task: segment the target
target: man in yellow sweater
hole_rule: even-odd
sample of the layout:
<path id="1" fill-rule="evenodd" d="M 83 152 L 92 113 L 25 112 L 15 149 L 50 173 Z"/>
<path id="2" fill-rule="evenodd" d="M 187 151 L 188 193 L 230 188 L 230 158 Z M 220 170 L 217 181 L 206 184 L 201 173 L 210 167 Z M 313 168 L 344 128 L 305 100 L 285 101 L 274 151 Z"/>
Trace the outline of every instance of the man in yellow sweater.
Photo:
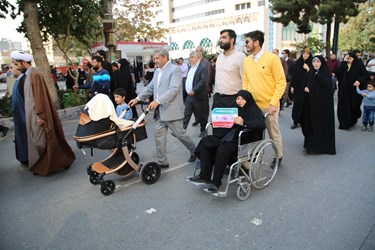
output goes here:
<path id="1" fill-rule="evenodd" d="M 279 101 L 283 95 L 286 87 L 286 80 L 283 68 L 281 63 L 279 57 L 272 53 L 261 50 L 264 42 L 264 32 L 257 30 L 245 34 L 247 51 L 253 53 L 246 58 L 244 64 L 243 89 L 248 90 L 253 96 L 258 106 L 262 109 L 263 113 L 269 113 L 266 123 L 267 130 L 270 138 L 275 141 L 278 148 L 279 167 L 280 166 L 283 154 L 282 141 L 281 132 L 280 134 L 278 119 L 280 108 L 280 103 Z"/>

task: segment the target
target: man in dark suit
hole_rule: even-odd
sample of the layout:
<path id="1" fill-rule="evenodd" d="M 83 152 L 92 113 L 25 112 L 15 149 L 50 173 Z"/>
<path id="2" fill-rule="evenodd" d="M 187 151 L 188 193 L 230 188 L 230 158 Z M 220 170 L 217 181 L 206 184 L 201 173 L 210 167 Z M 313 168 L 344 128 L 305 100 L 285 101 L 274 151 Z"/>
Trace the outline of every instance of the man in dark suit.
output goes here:
<path id="1" fill-rule="evenodd" d="M 205 127 L 207 123 L 209 111 L 209 103 L 208 94 L 206 86 L 207 76 L 209 72 L 208 64 L 204 63 L 199 59 L 199 55 L 197 51 L 190 52 L 190 60 L 191 66 L 188 72 L 184 88 L 186 96 L 185 101 L 185 108 L 183 122 L 183 128 L 186 129 L 189 123 L 192 114 L 194 113 L 197 121 L 201 126 L 199 138 L 205 136 Z"/>
<path id="2" fill-rule="evenodd" d="M 282 53 L 287 64 L 288 72 L 286 77 L 287 85 L 286 90 L 283 97 L 284 101 L 285 103 L 286 101 L 286 107 L 289 107 L 292 103 L 292 99 L 290 89 L 290 85 L 293 75 L 294 60 L 290 57 L 290 52 L 288 49 L 284 49 Z"/>
<path id="3" fill-rule="evenodd" d="M 154 57 L 154 61 L 157 68 L 151 81 L 139 95 L 128 103 L 131 106 L 136 105 L 141 100 L 145 100 L 153 95 L 155 100 L 150 103 L 148 108 L 151 110 L 155 110 L 154 116 L 155 120 L 155 137 L 157 156 L 157 162 L 161 168 L 169 168 L 166 147 L 167 132 L 169 128 L 175 136 L 179 139 L 190 152 L 191 154 L 189 162 L 194 162 L 197 158 L 194 153 L 196 147 L 194 143 L 183 128 L 184 106 L 182 94 L 182 73 L 180 68 L 169 61 L 169 52 L 165 49 L 160 49 L 155 52 Z"/>

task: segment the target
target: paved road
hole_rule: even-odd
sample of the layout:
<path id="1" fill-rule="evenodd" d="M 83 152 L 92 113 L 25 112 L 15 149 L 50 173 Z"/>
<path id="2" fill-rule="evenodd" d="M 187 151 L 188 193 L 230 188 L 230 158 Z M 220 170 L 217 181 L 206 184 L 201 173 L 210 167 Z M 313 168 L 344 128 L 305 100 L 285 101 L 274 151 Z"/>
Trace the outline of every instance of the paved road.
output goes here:
<path id="1" fill-rule="evenodd" d="M 14 159 L 13 133 L 0 140 L 0 195 L 2 199 L 0 221 L 0 249 L 341 249 L 375 249 L 375 182 L 374 143 L 375 133 L 361 132 L 359 124 L 351 131 L 336 131 L 337 155 L 305 155 L 302 151 L 303 138 L 300 129 L 290 130 L 290 107 L 281 113 L 280 121 L 285 147 L 283 165 L 270 186 L 262 190 L 253 190 L 249 199 L 241 202 L 237 200 L 234 185 L 227 198 L 217 198 L 186 182 L 185 177 L 192 174 L 193 164 L 187 162 L 189 152 L 172 136 L 168 137 L 168 151 L 171 168 L 163 171 L 159 181 L 151 186 L 142 183 L 137 174 L 125 180 L 114 175 L 110 178 L 116 182 L 117 190 L 110 196 L 104 197 L 97 186 L 90 185 L 85 169 L 89 163 L 103 159 L 109 152 L 95 149 L 93 158 L 77 149 L 72 139 L 77 125 L 77 119 L 63 121 L 66 136 L 78 158 L 70 169 L 47 177 L 34 176 Z M 155 153 L 153 135 L 153 121 L 149 115 L 147 129 L 149 138 L 139 143 L 137 151 L 141 158 L 141 163 L 153 161 Z M 188 127 L 188 133 L 198 142 L 199 128 Z"/>

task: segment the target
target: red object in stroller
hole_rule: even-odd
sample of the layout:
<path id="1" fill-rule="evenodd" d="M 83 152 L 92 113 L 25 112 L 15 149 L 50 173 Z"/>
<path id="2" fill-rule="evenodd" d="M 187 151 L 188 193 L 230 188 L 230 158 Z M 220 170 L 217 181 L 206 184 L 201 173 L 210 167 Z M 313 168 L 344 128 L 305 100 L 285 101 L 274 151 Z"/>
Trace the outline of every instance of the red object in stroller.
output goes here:
<path id="1" fill-rule="evenodd" d="M 90 118 L 88 108 L 81 112 L 80 120 L 76 134 L 73 138 L 77 143 L 78 148 L 88 148 L 111 149 L 110 155 L 102 161 L 96 162 L 87 167 L 87 172 L 91 183 L 95 185 L 100 184 L 101 186 L 100 190 L 103 195 L 109 195 L 113 193 L 115 189 L 115 183 L 111 180 L 104 180 L 104 176 L 113 173 L 124 177 L 128 176 L 134 171 L 140 172 L 140 176 L 143 182 L 147 184 L 153 184 L 158 180 L 161 174 L 161 170 L 158 164 L 154 162 L 150 162 L 144 165 L 139 165 L 140 159 L 138 155 L 134 150 L 136 149 L 136 142 L 147 138 L 144 117 L 148 114 L 148 109 L 130 126 L 121 129 L 108 117 L 95 121 Z"/>

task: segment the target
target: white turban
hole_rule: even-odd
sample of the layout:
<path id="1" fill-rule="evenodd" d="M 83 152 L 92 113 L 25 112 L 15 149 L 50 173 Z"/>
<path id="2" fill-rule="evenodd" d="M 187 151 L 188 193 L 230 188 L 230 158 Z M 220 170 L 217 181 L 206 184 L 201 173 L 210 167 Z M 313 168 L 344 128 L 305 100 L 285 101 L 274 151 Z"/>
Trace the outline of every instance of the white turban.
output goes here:
<path id="1" fill-rule="evenodd" d="M 13 59 L 21 61 L 30 62 L 33 60 L 33 56 L 30 54 L 26 53 L 22 51 L 13 51 L 12 53 L 11 51 L 10 57 Z"/>

